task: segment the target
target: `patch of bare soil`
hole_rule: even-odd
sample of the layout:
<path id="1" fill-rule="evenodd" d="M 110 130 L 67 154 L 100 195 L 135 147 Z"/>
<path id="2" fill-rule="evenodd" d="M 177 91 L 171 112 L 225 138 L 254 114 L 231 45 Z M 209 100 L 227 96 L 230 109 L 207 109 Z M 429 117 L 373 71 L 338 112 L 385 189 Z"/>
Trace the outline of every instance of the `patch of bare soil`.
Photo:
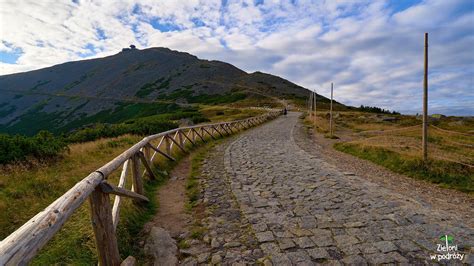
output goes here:
<path id="1" fill-rule="evenodd" d="M 187 225 L 190 223 L 191 219 L 190 215 L 186 213 L 185 207 L 186 195 L 185 183 L 187 178 L 190 174 L 191 168 L 191 160 L 189 155 L 182 159 L 170 173 L 170 178 L 167 183 L 160 188 L 157 194 L 159 206 L 158 211 L 152 221 L 145 225 L 145 231 L 149 231 L 153 226 L 161 227 L 168 231 L 173 238 L 177 237 L 186 230 Z"/>
<path id="2" fill-rule="evenodd" d="M 303 149 L 309 153 L 322 159 L 336 166 L 343 171 L 353 173 L 358 176 L 365 178 L 384 187 L 407 197 L 416 199 L 420 204 L 431 207 L 436 210 L 442 210 L 463 219 L 474 227 L 474 218 L 472 214 L 474 207 L 474 196 L 451 189 L 442 188 L 435 184 L 422 180 L 415 179 L 401 174 L 395 173 L 383 167 L 366 160 L 338 151 L 333 148 L 333 144 L 341 140 L 326 139 L 322 134 L 313 134 L 310 129 L 308 131 L 302 123 L 298 123 L 294 131 L 294 138 L 297 144 Z"/>

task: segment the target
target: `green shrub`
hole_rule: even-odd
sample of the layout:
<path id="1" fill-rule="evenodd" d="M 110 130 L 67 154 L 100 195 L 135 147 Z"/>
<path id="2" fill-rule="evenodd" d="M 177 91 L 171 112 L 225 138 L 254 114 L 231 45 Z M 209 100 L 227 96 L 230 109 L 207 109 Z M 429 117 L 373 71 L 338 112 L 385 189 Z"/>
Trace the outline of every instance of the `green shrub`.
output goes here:
<path id="1" fill-rule="evenodd" d="M 192 116 L 191 119 L 194 124 L 197 124 L 206 122 L 210 122 L 211 120 L 207 118 L 202 116 L 203 115 L 195 115 L 197 116 Z"/>
<path id="2" fill-rule="evenodd" d="M 145 135 L 150 135 L 169 130 L 177 127 L 177 124 L 171 121 L 158 119 L 146 118 L 143 118 L 118 124 L 96 124 L 91 127 L 79 130 L 72 133 L 67 137 L 68 142 L 72 143 L 92 141 L 101 138 L 106 138 L 115 137 L 126 134 Z"/>
<path id="3" fill-rule="evenodd" d="M 29 137 L 18 135 L 14 135 L 0 134 L 0 164 L 4 164 L 16 161 L 24 160 L 31 156 L 41 160 L 51 158 L 58 155 L 67 149 L 67 144 L 63 137 L 56 137 L 48 131 L 41 131 L 33 137 Z"/>

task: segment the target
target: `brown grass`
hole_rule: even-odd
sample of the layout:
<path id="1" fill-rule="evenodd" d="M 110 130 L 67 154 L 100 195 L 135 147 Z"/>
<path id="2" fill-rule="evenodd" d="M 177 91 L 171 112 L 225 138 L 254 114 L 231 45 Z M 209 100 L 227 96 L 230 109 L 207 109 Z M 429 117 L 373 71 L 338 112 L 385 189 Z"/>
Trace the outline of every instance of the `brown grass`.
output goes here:
<path id="1" fill-rule="evenodd" d="M 381 147 L 407 156 L 420 157 L 421 151 L 421 121 L 414 116 L 402 115 L 397 115 L 377 114 L 357 112 L 335 112 L 334 117 L 334 134 L 341 138 L 345 142 L 349 142 L 366 147 Z M 469 136 L 461 134 L 444 132 L 430 126 L 429 131 L 429 144 L 428 142 L 429 155 L 434 158 L 450 160 L 472 165 L 474 164 L 474 135 Z M 436 123 L 439 127 L 464 133 L 474 129 L 474 122 L 460 118 L 451 118 L 436 120 Z M 329 117 L 328 112 L 324 111 L 318 113 L 316 120 L 316 130 L 321 133 L 327 133 L 329 130 Z M 390 122 L 381 120 L 385 117 L 397 117 L 398 121 Z M 309 115 L 305 120 L 308 125 L 314 126 Z M 463 124 L 458 122 L 463 120 Z M 459 128 L 453 126 L 457 124 Z"/>
<path id="2" fill-rule="evenodd" d="M 209 119 L 213 122 L 217 122 L 237 120 L 243 119 L 251 117 L 260 115 L 266 112 L 263 110 L 244 108 L 238 108 L 230 106 L 202 106 L 201 112 L 205 117 Z"/>

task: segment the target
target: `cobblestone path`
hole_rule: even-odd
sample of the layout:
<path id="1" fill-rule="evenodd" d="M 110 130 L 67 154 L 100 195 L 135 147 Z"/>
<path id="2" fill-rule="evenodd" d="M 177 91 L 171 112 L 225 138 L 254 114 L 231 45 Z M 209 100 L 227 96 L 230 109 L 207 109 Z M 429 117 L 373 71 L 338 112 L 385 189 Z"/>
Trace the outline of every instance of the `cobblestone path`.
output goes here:
<path id="1" fill-rule="evenodd" d="M 429 259 L 429 255 L 437 253 L 437 244 L 445 244 L 438 238 L 446 234 L 454 237 L 454 245 L 458 245 L 458 252 L 465 255 L 465 262 L 473 264 L 472 251 L 474 244 L 473 219 L 462 220 L 453 213 L 445 212 L 418 202 L 413 198 L 408 198 L 352 174 L 339 171 L 336 166 L 331 165 L 316 156 L 310 155 L 297 146 L 293 138 L 292 130 L 298 121 L 298 113 L 291 113 L 286 117 L 282 117 L 243 133 L 226 148 L 224 155 L 224 170 L 229 189 L 235 197 L 234 202 L 240 209 L 242 217 L 235 212 L 234 222 L 245 221 L 253 231 L 257 243 L 248 245 L 254 247 L 243 255 L 234 255 L 250 262 L 254 262 L 260 249 L 268 260 L 260 260 L 266 263 L 270 261 L 275 265 L 311 265 L 321 263 L 374 264 L 393 263 L 410 264 L 417 263 L 422 264 L 435 262 Z M 208 192 L 221 196 L 225 194 L 223 188 L 213 192 L 207 188 Z M 226 228 L 222 227 L 217 235 L 226 236 Z M 230 212 L 236 209 L 230 205 L 226 205 Z M 233 231 L 237 229 L 235 225 L 228 230 Z M 219 224 L 216 219 L 213 224 Z"/>
<path id="2" fill-rule="evenodd" d="M 205 265 L 209 263 L 214 265 L 218 264 L 229 265 L 256 265 L 258 260 L 265 257 L 265 255 L 259 246 L 249 222 L 241 213 L 239 204 L 234 197 L 229 184 L 229 176 L 225 174 L 224 160 L 223 160 L 226 147 L 235 137 L 231 137 L 210 150 L 208 157 L 203 162 L 199 181 L 202 191 L 199 205 L 195 211 L 194 217 L 197 223 L 206 228 L 206 232 L 201 239 L 194 239 L 190 236 L 183 237 L 190 246 L 190 248 L 180 249 L 180 253 L 186 257 L 181 263 L 181 265 Z"/>

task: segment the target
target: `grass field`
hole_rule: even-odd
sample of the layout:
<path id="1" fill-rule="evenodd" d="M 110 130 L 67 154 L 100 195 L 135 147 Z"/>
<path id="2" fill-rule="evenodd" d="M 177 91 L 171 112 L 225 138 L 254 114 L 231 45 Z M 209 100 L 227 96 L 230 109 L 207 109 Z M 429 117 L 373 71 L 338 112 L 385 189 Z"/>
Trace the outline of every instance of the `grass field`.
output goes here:
<path id="1" fill-rule="evenodd" d="M 457 189 L 469 193 L 474 192 L 474 118 L 462 117 L 451 117 L 431 118 L 428 136 L 428 146 L 429 162 L 423 163 L 421 155 L 421 119 L 414 116 L 386 114 L 379 114 L 345 111 L 347 112 L 334 112 L 334 134 L 338 139 L 333 148 L 373 162 L 386 167 L 396 172 L 402 173 L 416 178 L 428 180 L 446 187 Z M 319 133 L 328 135 L 329 129 L 329 116 L 327 111 L 321 111 L 316 118 L 315 129 Z M 305 120 L 308 125 L 314 125 L 314 117 L 307 116 Z"/>
<path id="2" fill-rule="evenodd" d="M 239 108 L 235 107 L 227 106 L 201 106 L 200 111 L 204 117 L 208 119 L 212 122 L 230 121 L 243 119 L 264 114 L 266 111 L 258 109 Z"/>

